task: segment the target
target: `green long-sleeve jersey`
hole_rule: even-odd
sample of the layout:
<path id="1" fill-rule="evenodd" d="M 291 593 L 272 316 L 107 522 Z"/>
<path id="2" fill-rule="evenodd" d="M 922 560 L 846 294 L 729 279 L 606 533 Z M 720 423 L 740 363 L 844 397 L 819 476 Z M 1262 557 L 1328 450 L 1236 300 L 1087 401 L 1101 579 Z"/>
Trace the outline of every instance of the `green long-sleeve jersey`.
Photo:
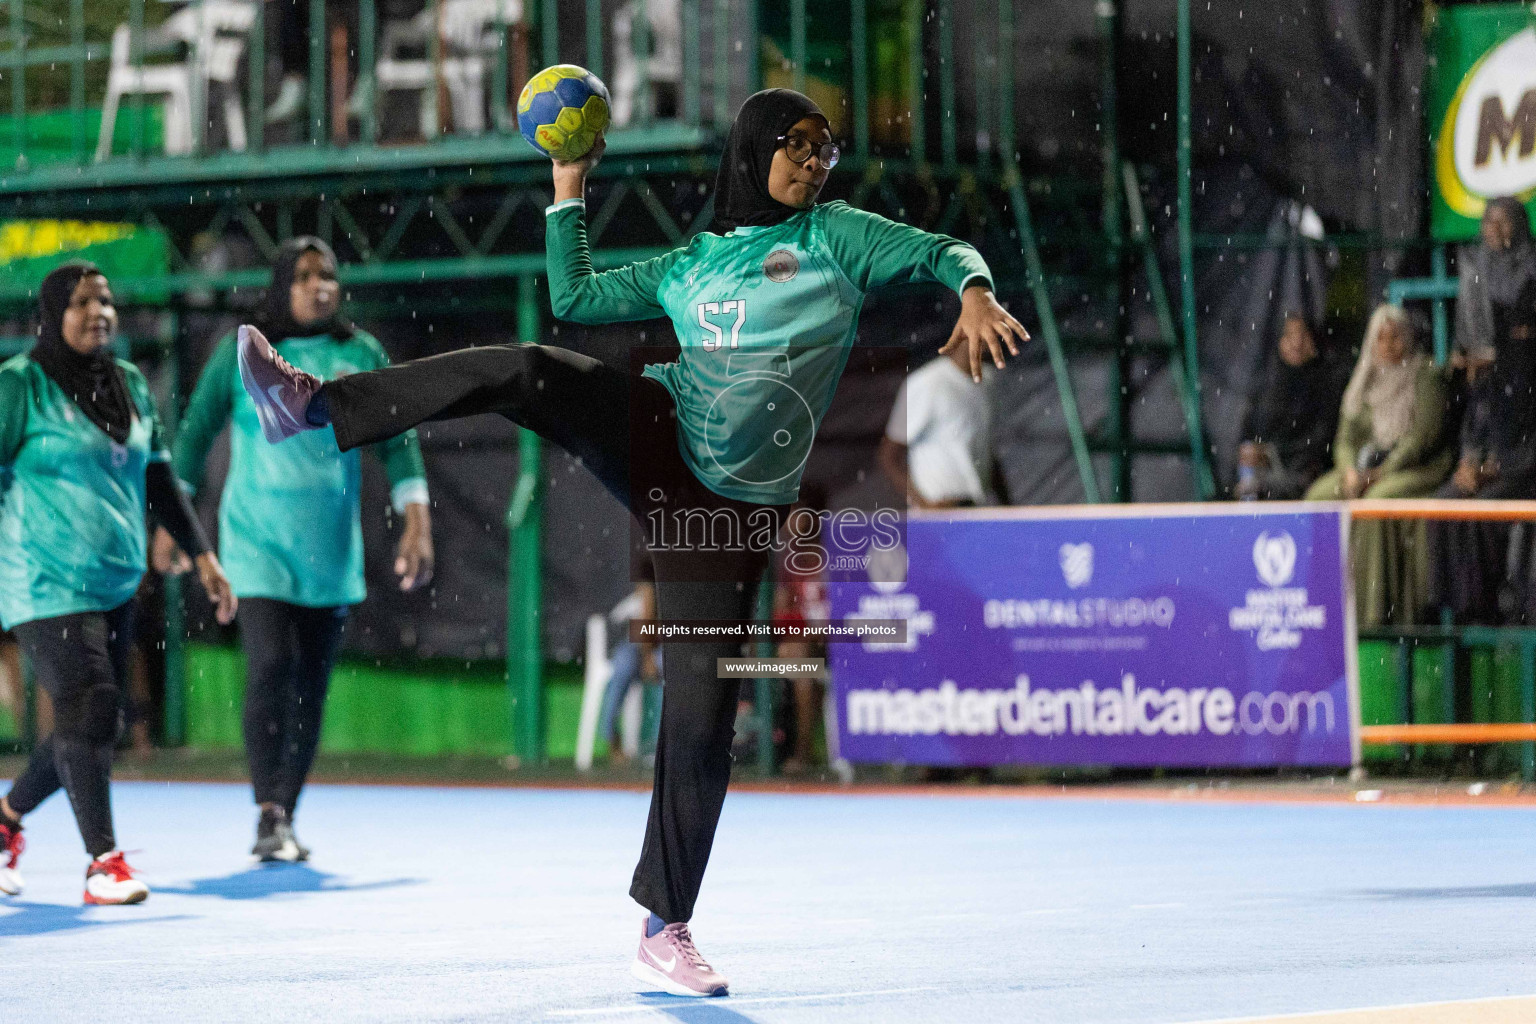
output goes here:
<path id="1" fill-rule="evenodd" d="M 20 355 L 0 365 L 0 623 L 8 629 L 24 622 L 70 614 L 111 610 L 132 597 L 146 569 L 146 465 L 168 460 L 152 394 L 141 372 L 129 362 L 120 361 L 135 412 L 126 444 L 118 444 L 90 420 L 29 355 Z"/>
<path id="2" fill-rule="evenodd" d="M 356 604 L 366 597 L 360 503 L 361 462 L 359 451 L 339 453 L 332 428 L 308 431 L 275 446 L 264 441 L 254 406 L 239 382 L 235 337 L 231 335 L 221 340 L 200 376 L 174 443 L 174 467 L 185 488 L 194 495 L 203 484 L 206 455 L 226 423 L 231 423 L 231 461 L 220 504 L 219 556 L 237 596 L 275 599 L 312 608 Z M 345 340 L 328 335 L 284 339 L 275 348 L 290 363 L 325 380 L 389 365 L 387 355 L 374 337 L 360 330 Z M 374 446 L 383 459 L 396 511 L 428 499 L 424 467 L 415 430 Z"/>
<path id="3" fill-rule="evenodd" d="M 937 281 L 959 292 L 973 282 L 993 284 L 983 258 L 970 245 L 831 201 L 795 215 L 775 226 L 738 228 L 726 234 L 700 233 L 686 246 L 652 260 L 601 273 L 594 273 L 586 236 L 583 200 L 558 203 L 546 210 L 547 255 L 553 310 L 558 317 L 589 324 L 669 317 L 682 347 L 679 362 L 647 366 L 643 373 L 668 388 L 676 405 L 680 452 L 692 471 L 712 492 L 761 505 L 794 502 L 814 436 L 829 405 L 855 338 L 859 313 L 866 291 L 886 283 Z"/>

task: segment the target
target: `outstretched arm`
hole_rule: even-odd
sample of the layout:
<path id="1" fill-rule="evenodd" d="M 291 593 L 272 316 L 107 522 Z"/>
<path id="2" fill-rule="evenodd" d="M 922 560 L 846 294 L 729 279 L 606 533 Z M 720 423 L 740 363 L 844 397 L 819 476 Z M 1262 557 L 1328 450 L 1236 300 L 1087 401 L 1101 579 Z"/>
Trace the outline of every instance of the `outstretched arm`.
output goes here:
<path id="1" fill-rule="evenodd" d="M 658 318 L 665 315 L 657 294 L 663 278 L 683 249 L 656 258 L 600 273 L 594 270 L 586 232 L 584 190 L 587 173 L 599 162 L 606 143 L 600 138 L 593 150 L 578 162 L 554 162 L 555 203 L 546 210 L 546 247 L 552 309 L 557 317 L 579 323 L 594 324 Z"/>
<path id="2" fill-rule="evenodd" d="M 988 354 L 999 368 L 1003 367 L 1004 349 L 1017 356 L 1017 342 L 1030 340 L 1023 326 L 996 301 L 990 270 L 980 255 L 969 243 L 907 225 L 839 203 L 829 204 L 824 213 L 827 241 L 841 270 L 861 292 L 888 283 L 938 281 L 961 295 L 962 312 L 942 353 L 947 354 L 963 344 L 968 347 L 973 378 L 980 380 L 982 358 Z"/>

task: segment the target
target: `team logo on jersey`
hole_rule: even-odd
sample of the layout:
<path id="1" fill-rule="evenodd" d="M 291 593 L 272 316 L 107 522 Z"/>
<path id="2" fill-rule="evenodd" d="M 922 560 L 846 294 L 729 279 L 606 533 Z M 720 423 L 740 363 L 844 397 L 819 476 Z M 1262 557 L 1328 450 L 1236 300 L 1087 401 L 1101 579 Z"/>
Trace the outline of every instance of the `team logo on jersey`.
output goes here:
<path id="1" fill-rule="evenodd" d="M 769 254 L 763 265 L 763 273 L 770 280 L 776 283 L 785 283 L 795 277 L 799 269 L 799 262 L 795 254 L 786 249 L 778 249 Z"/>

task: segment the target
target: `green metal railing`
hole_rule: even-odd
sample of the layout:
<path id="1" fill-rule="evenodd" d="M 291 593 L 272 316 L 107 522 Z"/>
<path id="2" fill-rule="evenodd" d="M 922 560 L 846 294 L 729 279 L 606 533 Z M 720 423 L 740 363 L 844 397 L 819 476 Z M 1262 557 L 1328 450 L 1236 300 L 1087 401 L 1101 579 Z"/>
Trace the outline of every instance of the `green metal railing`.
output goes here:
<path id="1" fill-rule="evenodd" d="M 1388 302 L 1399 305 L 1411 300 L 1430 300 L 1432 305 L 1431 321 L 1434 359 L 1437 365 L 1444 365 L 1449 357 L 1450 340 L 1449 317 L 1446 302 L 1456 297 L 1458 290 L 1458 280 L 1447 276 L 1446 254 L 1444 245 L 1436 245 L 1431 250 L 1431 278 L 1394 279 L 1388 286 L 1387 293 Z"/>
<path id="2" fill-rule="evenodd" d="M 1520 672 L 1520 722 L 1536 723 L 1536 628 L 1512 626 L 1500 627 L 1444 624 L 1439 626 L 1377 627 L 1360 627 L 1357 634 L 1362 641 L 1386 641 L 1395 644 L 1394 676 L 1397 688 L 1397 714 L 1403 724 L 1413 723 L 1414 709 L 1412 654 L 1415 648 L 1422 646 L 1440 647 L 1441 707 L 1437 709 L 1440 720 L 1447 723 L 1456 721 L 1455 665 L 1459 648 L 1487 648 L 1518 652 Z M 1521 775 L 1526 782 L 1536 781 L 1536 743 L 1519 743 Z"/>
<path id="3" fill-rule="evenodd" d="M 356 125 L 332 123 L 329 19 L 342 5 L 310 0 L 306 119 L 294 145 L 277 145 L 264 124 L 267 14 L 259 2 L 246 41 L 250 77 L 242 83 L 249 152 L 211 153 L 206 137 L 207 90 L 197 82 L 192 158 L 167 158 L 148 152 L 146 98 L 137 92 L 127 99 L 128 152 L 93 166 L 87 131 L 87 69 L 108 57 L 107 45 L 85 40 L 84 0 L 68 0 L 70 43 L 62 47 L 30 47 L 18 0 L 9 0 L 10 48 L 0 58 L 10 70 L 16 170 L 0 173 L 0 199 L 52 204 L 67 192 L 101 216 L 135 217 L 203 191 L 237 196 L 214 219 L 220 228 L 238 220 L 263 252 L 293 233 L 293 215 L 282 194 L 299 187 L 329 196 L 316 209 L 322 231 L 343 230 L 359 256 L 339 269 L 347 287 L 403 285 L 468 278 L 516 278 L 520 337 L 533 341 L 539 325 L 534 278 L 545 270 L 541 251 L 494 252 L 489 244 L 548 172 L 518 138 L 509 104 L 525 62 L 518 39 L 545 65 L 580 57 L 594 73 L 611 72 L 613 61 L 602 0 L 529 0 L 515 32 L 498 9 L 487 50 L 489 130 L 474 139 L 440 131 L 418 146 L 380 146 L 379 39 L 383 28 L 378 0 L 356 0 L 355 90 L 362 90 Z M 1106 267 L 1123 285 L 1136 261 L 1145 267 L 1159 325 L 1155 342 L 1127 339 L 1124 321 L 1116 327 L 1110 436 L 1087 436 L 1072 385 L 1069 354 L 1080 341 L 1062 336 L 1045 267 L 1067 242 L 1040 206 L 1071 190 L 1034 188 L 1020 169 L 1015 120 L 1016 68 L 1021 27 L 1016 0 L 965 6 L 949 0 L 902 0 L 896 25 L 873 16 L 868 0 L 852 0 L 833 16 L 806 0 L 784 0 L 787 19 L 788 85 L 842 89 L 849 123 L 836 125 L 846 151 L 844 174 L 863 175 L 856 198 L 876 196 L 894 216 L 908 216 L 898 184 L 940 193 L 937 176 L 953 184 L 937 228 L 946 231 L 971 205 L 1012 226 L 1017 242 L 1010 273 L 1028 292 L 1058 391 L 1067 438 L 1086 499 L 1102 497 L 1092 454 L 1107 450 L 1114 460 L 1115 496 L 1126 497 L 1130 456 L 1162 446 L 1129 446 L 1125 358 L 1137 346 L 1165 351 L 1176 376 L 1189 439 L 1170 449 L 1190 454 L 1201 497 L 1212 491 L 1201 425 L 1192 259 L 1189 0 L 1179 1 L 1179 330 L 1146 228 L 1125 230 L 1140 205 L 1119 154 L 1116 105 L 1119 4 L 1110 0 L 1096 4 L 1104 51 L 1103 172 L 1099 184 Z M 649 89 L 651 23 L 638 17 L 630 37 L 640 79 L 634 120 L 613 135 L 603 173 L 618 176 L 636 168 L 702 180 L 739 100 L 764 82 L 762 21 L 757 0 L 684 0 L 676 116 L 663 119 Z M 539 665 L 537 573 L 517 570 L 509 596 L 509 677 L 519 756 L 537 758 L 538 701 L 528 699 Z M 27 159 L 26 72 L 55 65 L 68 67 L 73 146 L 63 167 Z M 261 287 L 266 273 L 247 269 L 205 274 L 180 257 L 169 274 L 113 280 L 123 300 L 193 290 Z M 396 221 L 367 235 L 337 193 L 360 179 L 379 190 L 430 180 L 424 196 L 406 196 Z M 438 194 L 484 183 L 508 189 L 507 203 L 476 242 Z M 514 566 L 537 565 L 538 481 L 526 467 L 509 510 Z M 815 29 L 846 9 L 847 61 L 842 72 L 815 66 Z M 449 258 L 402 255 L 401 238 L 430 217 L 435 230 L 450 232 L 457 254 Z M 652 250 L 600 243 L 599 219 L 615 216 L 616 201 L 593 215 L 594 262 L 601 268 L 654 254 Z M 708 220 L 707 205 L 691 226 L 677 224 L 652 188 L 631 188 L 674 244 Z M 127 0 L 131 63 L 139 68 L 155 58 L 145 47 L 150 0 Z M 888 39 L 904 39 L 907 58 L 896 73 L 873 52 Z M 433 30 L 427 53 L 439 81 L 450 53 Z M 958 78 L 955 51 L 971 48 L 974 76 Z M 904 139 L 884 121 L 892 108 L 906 111 Z M 537 438 L 520 442 L 525 467 L 537 466 Z M 22 302 L 30 296 L 0 285 L 0 302 Z M 441 0 L 427 0 L 426 21 L 437 25 Z M 264 222 L 253 211 L 265 202 L 279 211 Z"/>

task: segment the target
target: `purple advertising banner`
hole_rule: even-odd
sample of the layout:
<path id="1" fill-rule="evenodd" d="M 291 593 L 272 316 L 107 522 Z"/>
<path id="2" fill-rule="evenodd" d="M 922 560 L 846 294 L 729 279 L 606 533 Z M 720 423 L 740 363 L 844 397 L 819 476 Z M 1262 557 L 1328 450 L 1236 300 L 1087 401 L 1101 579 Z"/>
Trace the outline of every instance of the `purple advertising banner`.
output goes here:
<path id="1" fill-rule="evenodd" d="M 882 547 L 875 533 L 833 527 L 827 531 L 833 617 L 908 620 L 906 644 L 840 643 L 828 648 L 837 702 L 840 755 L 852 761 L 939 765 L 1346 766 L 1356 762 L 1358 706 L 1346 559 L 1346 517 L 1337 505 L 1132 506 L 1121 509 L 993 510 L 915 516 L 907 521 L 904 546 Z"/>

